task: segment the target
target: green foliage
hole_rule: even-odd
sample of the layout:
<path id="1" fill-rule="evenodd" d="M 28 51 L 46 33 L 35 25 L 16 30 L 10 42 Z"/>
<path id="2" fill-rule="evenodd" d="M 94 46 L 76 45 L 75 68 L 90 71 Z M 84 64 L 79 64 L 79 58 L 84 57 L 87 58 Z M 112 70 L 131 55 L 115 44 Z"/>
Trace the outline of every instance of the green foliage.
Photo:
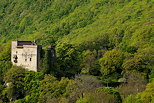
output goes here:
<path id="1" fill-rule="evenodd" d="M 100 74 L 100 70 L 98 69 L 100 69 L 97 59 L 97 52 L 95 51 L 85 50 L 87 51 L 83 51 L 83 55 L 82 59 L 83 57 L 81 64 L 81 69 L 82 67 L 81 73 L 95 75 L 99 75 Z"/>
<path id="2" fill-rule="evenodd" d="M 107 87 L 100 87 L 102 88 L 98 88 L 94 91 L 88 93 L 83 96 L 82 98 L 78 99 L 76 103 L 103 103 L 101 102 L 106 103 L 122 103 L 122 100 L 119 93 L 116 89 Z"/>
<path id="3" fill-rule="evenodd" d="M 143 60 L 140 54 L 135 54 L 134 57 L 131 58 L 131 57 L 127 57 L 130 58 L 130 59 L 127 60 L 126 58 L 126 61 L 123 63 L 123 68 L 125 68 L 127 70 L 132 70 L 143 71 L 144 70 L 143 67 Z"/>
<path id="4" fill-rule="evenodd" d="M 103 103 L 101 102 L 106 103 L 116 103 L 116 101 L 113 97 L 113 96 L 107 94 L 107 93 L 99 91 L 94 91 L 89 93 L 88 93 L 84 95 L 85 96 L 81 98 L 76 101 L 76 103 Z"/>
<path id="5" fill-rule="evenodd" d="M 147 82 L 147 81 L 144 74 L 140 72 L 132 71 L 128 71 L 124 74 L 124 78 L 126 78 L 126 83 L 124 83 L 118 87 L 118 89 L 120 93 L 122 98 L 125 98 L 129 96 L 130 95 L 135 95 L 140 92 L 141 92 L 145 89 Z"/>
<path id="6" fill-rule="evenodd" d="M 59 46 L 58 44 L 56 48 L 57 58 L 57 62 L 59 66 L 59 69 L 58 73 L 59 71 L 59 76 L 63 76 L 68 77 L 74 76 L 75 74 L 80 72 L 80 60 L 81 56 L 80 58 L 80 53 L 78 49 L 71 44 L 63 43 L 61 44 L 60 42 Z"/>
<path id="7" fill-rule="evenodd" d="M 116 72 L 120 73 L 121 69 L 121 67 L 123 60 L 123 56 L 121 51 L 114 49 L 110 51 L 108 51 L 106 52 L 103 57 L 99 60 L 101 68 L 101 71 L 103 75 L 108 75 L 113 73 Z"/>
<path id="8" fill-rule="evenodd" d="M 118 73 L 111 73 L 113 74 L 106 75 L 102 75 L 101 77 L 102 83 L 108 87 L 108 86 L 112 86 L 115 87 L 119 85 L 118 80 L 121 76 L 122 78 L 122 75 Z"/>
<path id="9" fill-rule="evenodd" d="M 153 80 L 154 76 L 154 67 L 152 67 L 152 69 L 149 75 L 149 81 L 151 82 Z"/>
<path id="10" fill-rule="evenodd" d="M 7 97 L 11 100 L 15 100 L 19 98 L 21 98 L 25 95 L 24 88 L 24 79 L 26 71 L 26 70 L 21 67 L 14 67 L 10 69 L 6 74 L 4 78 L 4 80 L 6 84 L 8 87 L 7 86 L 6 91 Z"/>
<path id="11" fill-rule="evenodd" d="M 153 103 L 154 99 L 153 93 L 154 89 L 154 83 L 152 80 L 152 82 L 147 84 L 146 88 L 143 92 L 139 93 L 135 96 L 136 95 L 129 95 L 124 101 L 124 103 Z"/>
<path id="12" fill-rule="evenodd" d="M 3 81 L 3 77 L 8 70 L 9 69 L 12 67 L 10 56 L 11 54 L 10 50 L 11 51 L 10 45 L 5 45 L 1 46 L 0 44 L 0 83 L 4 82 Z"/>
<path id="13" fill-rule="evenodd" d="M 53 76 L 49 75 L 45 75 L 44 79 L 41 81 L 40 87 L 40 91 L 39 102 L 41 102 L 45 103 L 50 101 L 50 102 L 54 100 L 54 98 L 62 97 L 66 91 L 66 88 L 69 82 L 69 79 L 65 78 L 61 78 L 61 79 L 60 81 L 56 80 L 57 79 Z"/>
<path id="14" fill-rule="evenodd" d="M 126 59 L 125 59 L 123 64 L 123 68 L 127 70 L 135 70 L 147 73 L 149 73 L 149 71 L 151 71 L 153 67 L 153 63 L 152 62 L 154 61 L 153 57 L 154 57 L 153 51 L 154 51 L 154 49 L 151 48 L 153 47 L 146 47 L 148 48 L 140 49 L 139 48 L 138 52 L 133 54 L 134 55 L 130 54 L 127 54 L 125 55 Z"/>
<path id="15" fill-rule="evenodd" d="M 99 91 L 103 91 L 108 94 L 113 96 L 115 98 L 116 102 L 114 103 L 122 103 L 122 100 L 120 95 L 118 91 L 118 90 L 115 89 L 111 87 L 105 87 L 101 88 L 98 88 Z"/>
<path id="16" fill-rule="evenodd" d="M 43 78 L 43 73 L 30 71 L 28 71 L 25 73 L 25 77 L 23 78 L 24 82 L 24 84 L 23 82 L 24 88 L 23 89 L 25 93 L 24 97 L 25 96 L 24 98 L 16 100 L 15 103 L 34 103 L 38 102 L 39 93 L 39 89 L 40 83 Z"/>
<path id="17" fill-rule="evenodd" d="M 138 99 L 134 96 L 136 95 L 129 95 L 128 97 L 124 99 L 124 103 L 143 103 L 141 101 L 137 100 Z"/>
<path id="18" fill-rule="evenodd" d="M 154 102 L 153 98 L 154 99 L 153 93 L 154 89 L 154 79 L 151 83 L 147 84 L 145 91 L 142 92 L 137 95 L 137 98 L 143 102 L 144 103 L 152 103 L 153 100 Z"/>
<path id="19" fill-rule="evenodd" d="M 37 72 L 27 71 L 29 72 L 26 72 L 24 79 L 24 90 L 25 90 L 27 95 L 35 93 L 38 93 L 39 92 L 38 88 L 40 84 L 40 82 L 43 78 L 43 73 Z"/>
<path id="20" fill-rule="evenodd" d="M 125 52 L 126 51 L 129 53 L 133 53 L 137 52 L 137 48 L 133 46 L 129 46 L 125 48 Z"/>
<path id="21" fill-rule="evenodd" d="M 129 75 L 127 79 L 127 84 L 120 84 L 121 88 L 119 89 L 122 97 L 126 97 L 130 95 L 125 101 L 138 102 L 143 101 L 144 93 L 136 99 L 131 96 L 131 94 L 136 94 L 142 91 L 145 85 L 145 81 L 139 73 L 125 73 L 128 71 L 138 71 L 142 73 L 151 81 L 153 77 L 154 57 L 154 39 L 153 4 L 153 0 L 80 0 L 0 0 L 0 88 L 0 102 L 6 102 L 13 101 L 21 103 L 38 102 L 47 102 L 51 103 L 64 102 L 64 103 L 71 102 L 91 102 L 89 103 L 98 102 L 115 102 L 113 96 L 103 91 L 99 92 L 95 91 L 93 95 L 89 88 L 95 88 L 86 82 L 93 78 L 89 77 L 85 77 L 87 81 L 82 78 L 79 78 L 73 82 L 73 79 L 70 83 L 69 79 L 64 78 L 59 81 L 54 77 L 48 75 L 42 80 L 43 76 L 41 73 L 25 72 L 19 67 L 12 67 L 18 69 L 9 69 L 13 66 L 10 61 L 11 53 L 10 54 L 11 47 L 9 43 L 12 40 L 35 40 L 45 48 L 49 45 L 58 46 L 56 47 L 57 57 L 57 61 L 52 66 L 47 64 L 52 64 L 48 56 L 48 52 L 43 53 L 45 59 L 42 59 L 41 72 L 52 74 L 60 79 L 62 76 L 71 77 L 78 73 L 83 73 L 97 76 L 97 77 L 102 79 L 103 83 L 111 83 L 114 85 L 106 85 L 109 86 L 118 86 L 114 84 L 120 78 L 122 73 Z M 149 96 L 154 92 L 149 92 L 147 101 L 154 102 L 154 97 Z M 68 92 L 65 88 L 69 88 L 67 82 L 74 91 Z M 81 88 L 83 84 L 88 84 L 87 89 Z M 12 82 L 9 87 L 5 87 L 6 82 Z M 76 88 L 76 81 L 80 84 Z M 106 98 L 102 100 L 99 96 Z M 78 95 L 73 95 L 74 92 Z M 83 79 L 83 82 L 79 81 Z M 72 95 L 73 99 L 70 99 Z M 101 78 L 100 73 L 102 73 Z"/>
<path id="22" fill-rule="evenodd" d="M 50 63 L 51 59 L 50 61 L 51 56 L 49 55 L 49 51 L 46 50 L 44 54 L 44 56 L 41 60 L 40 65 L 40 71 L 45 74 L 50 73 L 51 69 L 51 65 L 50 67 L 51 61 Z"/>
<path id="23" fill-rule="evenodd" d="M 3 93 L 2 92 L 2 91 L 4 88 L 2 84 L 0 84 L 0 93 Z M 4 102 L 2 101 L 3 97 L 2 94 L 0 94 L 0 103 Z"/>
<path id="24" fill-rule="evenodd" d="M 93 92 L 96 88 L 101 86 L 100 82 L 96 77 L 88 75 L 84 75 L 80 74 L 81 75 L 76 75 L 74 80 L 71 80 L 67 86 L 66 91 L 66 95 L 68 96 L 69 100 L 70 103 L 76 102 L 78 99 L 83 98 L 85 94 Z"/>

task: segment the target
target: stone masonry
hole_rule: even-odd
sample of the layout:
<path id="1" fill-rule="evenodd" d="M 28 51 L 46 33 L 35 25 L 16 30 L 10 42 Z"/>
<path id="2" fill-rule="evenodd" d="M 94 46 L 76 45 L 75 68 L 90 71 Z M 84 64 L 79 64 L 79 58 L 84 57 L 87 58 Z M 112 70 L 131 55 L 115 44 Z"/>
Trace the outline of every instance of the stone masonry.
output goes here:
<path id="1" fill-rule="evenodd" d="M 38 70 L 38 63 L 40 59 L 41 49 L 42 47 L 39 45 L 35 45 L 37 44 L 33 41 L 12 41 L 11 59 L 11 62 L 14 64 L 12 65 L 21 66 L 29 70 L 37 72 Z"/>

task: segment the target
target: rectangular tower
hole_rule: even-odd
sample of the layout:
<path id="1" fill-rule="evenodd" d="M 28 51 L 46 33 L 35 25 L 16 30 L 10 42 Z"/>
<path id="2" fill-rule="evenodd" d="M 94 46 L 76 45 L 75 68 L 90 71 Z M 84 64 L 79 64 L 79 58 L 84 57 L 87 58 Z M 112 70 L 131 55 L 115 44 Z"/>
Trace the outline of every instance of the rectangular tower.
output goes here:
<path id="1" fill-rule="evenodd" d="M 37 72 L 38 70 L 38 63 L 40 59 L 40 55 L 41 49 L 42 47 L 39 45 L 35 45 L 37 44 L 33 41 L 12 41 L 11 56 L 11 61 L 13 64 L 14 65 L 18 66 L 22 66 L 22 67 L 27 69 L 30 70 Z"/>

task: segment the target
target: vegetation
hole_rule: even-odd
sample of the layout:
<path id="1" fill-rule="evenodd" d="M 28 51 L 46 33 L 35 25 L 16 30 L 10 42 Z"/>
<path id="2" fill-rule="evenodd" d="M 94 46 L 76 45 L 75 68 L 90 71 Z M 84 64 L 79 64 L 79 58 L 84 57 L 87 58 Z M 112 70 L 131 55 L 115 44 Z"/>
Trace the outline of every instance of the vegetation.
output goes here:
<path id="1" fill-rule="evenodd" d="M 154 103 L 154 98 L 153 94 L 154 92 L 154 24 L 154 0 L 0 0 L 0 103 L 77 103 L 144 103 Z M 12 66 L 10 58 L 11 58 L 11 40 L 36 40 L 37 43 L 42 45 L 43 47 L 39 68 L 39 72 L 28 71 L 21 67 Z M 50 58 L 50 52 L 45 48 L 51 45 L 55 47 L 56 57 L 53 61 L 52 55 Z"/>

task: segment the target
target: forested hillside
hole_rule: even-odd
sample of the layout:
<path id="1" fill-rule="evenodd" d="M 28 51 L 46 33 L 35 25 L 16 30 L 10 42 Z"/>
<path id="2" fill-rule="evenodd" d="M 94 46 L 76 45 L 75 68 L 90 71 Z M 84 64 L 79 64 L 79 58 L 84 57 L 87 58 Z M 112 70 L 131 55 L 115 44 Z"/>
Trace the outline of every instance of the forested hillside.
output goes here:
<path id="1" fill-rule="evenodd" d="M 154 24 L 154 0 L 0 0 L 0 103 L 153 103 L 154 101 Z M 37 44 L 43 45 L 43 48 L 39 68 L 39 72 L 28 71 L 21 67 L 12 66 L 11 61 L 11 40 L 26 40 L 31 41 L 36 40 Z M 51 45 L 56 49 L 56 61 L 53 61 L 45 47 Z"/>

